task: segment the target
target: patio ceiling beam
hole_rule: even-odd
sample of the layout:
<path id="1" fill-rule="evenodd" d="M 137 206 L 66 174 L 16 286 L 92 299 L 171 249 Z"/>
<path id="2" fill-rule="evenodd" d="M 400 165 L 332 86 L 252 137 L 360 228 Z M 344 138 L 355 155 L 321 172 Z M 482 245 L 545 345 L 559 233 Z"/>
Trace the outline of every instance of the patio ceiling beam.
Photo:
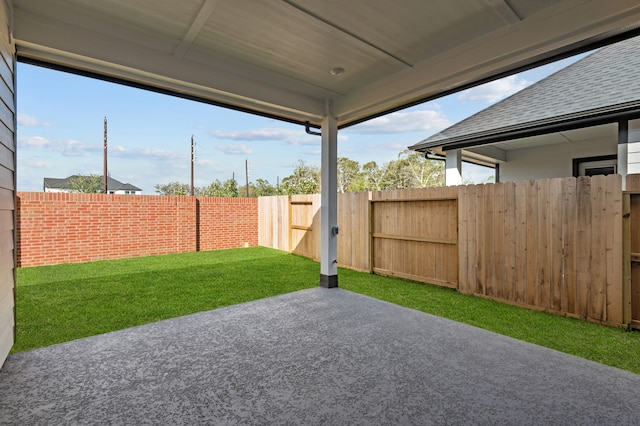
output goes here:
<path id="1" fill-rule="evenodd" d="M 220 0 L 205 0 L 190 27 L 181 42 L 174 51 L 174 55 L 180 58 L 184 57 L 205 24 L 213 12 Z"/>
<path id="2" fill-rule="evenodd" d="M 481 157 L 489 158 L 498 162 L 507 162 L 507 152 L 503 149 L 493 146 L 480 146 L 465 150 L 470 153 L 475 154 Z"/>
<path id="3" fill-rule="evenodd" d="M 489 5 L 495 10 L 505 23 L 509 25 L 513 25 L 523 20 L 505 0 L 486 0 Z"/>

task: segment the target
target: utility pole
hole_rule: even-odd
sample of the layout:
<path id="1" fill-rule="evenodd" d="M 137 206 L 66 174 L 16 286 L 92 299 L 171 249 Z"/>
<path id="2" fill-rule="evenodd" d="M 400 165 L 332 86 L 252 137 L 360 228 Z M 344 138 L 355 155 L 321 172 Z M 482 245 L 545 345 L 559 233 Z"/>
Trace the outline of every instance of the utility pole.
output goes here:
<path id="1" fill-rule="evenodd" d="M 194 184 L 194 173 L 195 151 L 195 147 L 194 138 L 192 134 L 191 141 L 191 172 L 190 191 L 190 195 L 193 196 L 195 195 Z"/>
<path id="2" fill-rule="evenodd" d="M 246 184 L 246 196 L 248 199 L 249 195 L 249 182 L 248 175 L 249 177 L 248 168 L 248 159 L 246 159 L 245 162 L 245 166 Z"/>
<path id="3" fill-rule="evenodd" d="M 103 165 L 103 169 L 104 189 L 104 193 L 107 194 L 108 192 L 108 177 L 107 154 L 107 119 L 105 115 L 104 122 L 104 144 Z"/>

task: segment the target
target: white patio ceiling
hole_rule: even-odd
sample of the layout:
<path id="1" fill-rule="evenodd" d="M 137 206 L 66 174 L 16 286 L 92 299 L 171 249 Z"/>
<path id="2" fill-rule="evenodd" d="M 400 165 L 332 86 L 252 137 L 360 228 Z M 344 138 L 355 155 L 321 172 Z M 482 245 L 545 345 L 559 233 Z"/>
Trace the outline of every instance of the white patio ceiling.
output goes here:
<path id="1" fill-rule="evenodd" d="M 312 0 L 14 0 L 13 33 L 20 58 L 83 71 L 297 122 L 309 121 L 318 126 L 325 112 L 325 100 L 332 100 L 339 127 L 344 127 L 355 122 L 584 47 L 638 28 L 640 21 L 640 3 L 635 0 Z M 341 75 L 332 75 L 331 69 L 344 69 Z"/>

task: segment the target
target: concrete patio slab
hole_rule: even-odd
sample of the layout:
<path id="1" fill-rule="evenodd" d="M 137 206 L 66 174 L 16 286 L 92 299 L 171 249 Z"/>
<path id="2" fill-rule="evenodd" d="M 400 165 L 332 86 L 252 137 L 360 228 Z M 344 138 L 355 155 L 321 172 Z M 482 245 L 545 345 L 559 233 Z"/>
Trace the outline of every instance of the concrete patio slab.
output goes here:
<path id="1" fill-rule="evenodd" d="M 0 373 L 0 424 L 21 425 L 82 424 L 317 424 L 334 425 L 444 424 L 635 425 L 640 417 L 640 376 L 468 326 L 342 290 L 316 288 L 92 337 L 10 356 Z"/>

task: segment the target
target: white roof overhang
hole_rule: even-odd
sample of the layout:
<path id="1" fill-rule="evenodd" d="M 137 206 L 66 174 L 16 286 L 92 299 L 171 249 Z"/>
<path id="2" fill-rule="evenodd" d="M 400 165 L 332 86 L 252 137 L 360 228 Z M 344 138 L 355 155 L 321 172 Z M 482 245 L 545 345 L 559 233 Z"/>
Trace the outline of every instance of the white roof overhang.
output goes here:
<path id="1" fill-rule="evenodd" d="M 637 32 L 640 22 L 640 4 L 635 0 L 394 0 L 13 0 L 13 32 L 19 59 L 83 73 L 295 122 L 319 125 L 325 112 L 325 102 L 330 100 L 340 128 L 384 113 L 466 87 L 567 54 Z"/>

